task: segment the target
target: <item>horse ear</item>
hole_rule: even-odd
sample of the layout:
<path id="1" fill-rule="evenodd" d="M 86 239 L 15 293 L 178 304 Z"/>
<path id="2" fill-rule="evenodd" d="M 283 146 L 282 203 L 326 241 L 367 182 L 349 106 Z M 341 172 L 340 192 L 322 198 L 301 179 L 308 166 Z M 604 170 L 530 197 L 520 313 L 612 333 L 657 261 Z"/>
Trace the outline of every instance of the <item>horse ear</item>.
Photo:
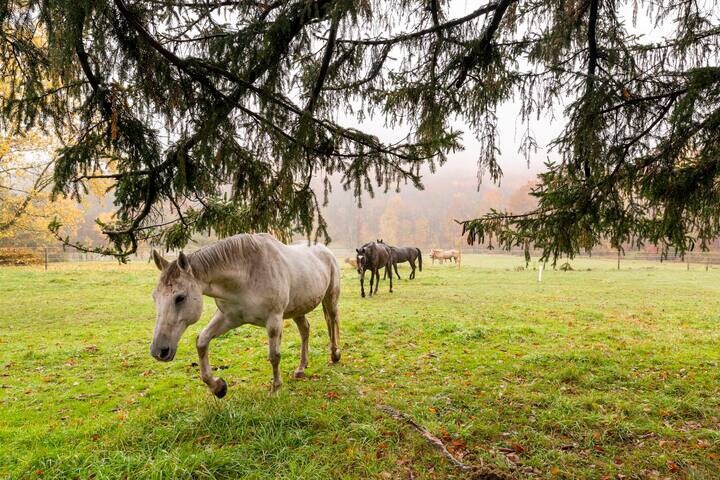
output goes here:
<path id="1" fill-rule="evenodd" d="M 356 252 L 359 254 L 360 253 L 360 249 L 358 248 L 356 248 Z"/>
<path id="2" fill-rule="evenodd" d="M 191 269 L 189 261 L 186 255 L 181 251 L 179 254 L 177 261 L 178 265 L 180 269 L 187 273 L 191 273 Z"/>
<path id="3" fill-rule="evenodd" d="M 153 249 L 152 252 L 152 257 L 156 266 L 158 270 L 162 271 L 166 268 L 169 263 L 166 259 L 161 256 L 160 253 Z"/>

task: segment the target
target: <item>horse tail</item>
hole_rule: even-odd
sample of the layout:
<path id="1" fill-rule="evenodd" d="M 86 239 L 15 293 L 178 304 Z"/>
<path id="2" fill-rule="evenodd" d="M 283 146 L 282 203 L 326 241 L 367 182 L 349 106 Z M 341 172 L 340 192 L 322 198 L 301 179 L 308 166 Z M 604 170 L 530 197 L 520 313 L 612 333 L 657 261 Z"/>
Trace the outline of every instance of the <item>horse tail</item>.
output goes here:
<path id="1" fill-rule="evenodd" d="M 418 248 L 416 248 L 418 254 L 419 270 L 420 271 L 422 272 L 422 254 L 420 249 Z"/>

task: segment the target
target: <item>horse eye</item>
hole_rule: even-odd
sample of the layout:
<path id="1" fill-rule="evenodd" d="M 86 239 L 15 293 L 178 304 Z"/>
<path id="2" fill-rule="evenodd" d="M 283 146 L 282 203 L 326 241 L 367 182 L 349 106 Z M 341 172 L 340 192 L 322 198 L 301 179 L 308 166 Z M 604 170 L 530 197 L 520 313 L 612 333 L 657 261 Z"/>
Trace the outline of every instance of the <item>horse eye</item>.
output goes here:
<path id="1" fill-rule="evenodd" d="M 174 299 L 176 305 L 182 303 L 186 298 L 186 296 L 184 295 L 179 295 L 175 297 L 175 301 Z"/>

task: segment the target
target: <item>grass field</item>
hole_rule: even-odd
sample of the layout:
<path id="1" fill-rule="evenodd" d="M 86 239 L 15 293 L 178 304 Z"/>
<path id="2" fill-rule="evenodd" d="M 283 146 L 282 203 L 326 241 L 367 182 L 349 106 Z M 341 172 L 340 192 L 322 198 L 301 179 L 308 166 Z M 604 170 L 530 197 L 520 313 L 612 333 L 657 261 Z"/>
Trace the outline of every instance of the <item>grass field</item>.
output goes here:
<path id="1" fill-rule="evenodd" d="M 574 272 L 546 271 L 542 284 L 518 257 L 468 256 L 462 269 L 429 264 L 415 281 L 401 280 L 390 295 L 384 282 L 377 297 L 360 299 L 356 273 L 344 267 L 341 307 L 342 362 L 329 365 L 326 330 L 320 310 L 311 315 L 310 363 L 305 380 L 290 379 L 298 361 L 299 337 L 293 321 L 286 322 L 281 366 L 285 384 L 276 398 L 267 395 L 271 373 L 264 330 L 246 325 L 211 343 L 210 358 L 230 386 L 227 398 L 216 401 L 199 378 L 193 339 L 215 310 L 209 299 L 202 320 L 184 335 L 174 363 L 156 363 L 148 353 L 155 312 L 150 295 L 157 272 L 145 263 L 122 266 L 113 264 L 51 265 L 50 270 L 0 268 L 0 477 L 19 478 L 404 478 L 463 478 L 420 435 L 376 409 L 384 403 L 408 414 L 443 440 L 465 464 L 496 466 L 513 478 L 665 478 L 718 479 L 720 468 L 720 269 L 626 262 L 618 272 L 613 261 L 577 260 Z"/>

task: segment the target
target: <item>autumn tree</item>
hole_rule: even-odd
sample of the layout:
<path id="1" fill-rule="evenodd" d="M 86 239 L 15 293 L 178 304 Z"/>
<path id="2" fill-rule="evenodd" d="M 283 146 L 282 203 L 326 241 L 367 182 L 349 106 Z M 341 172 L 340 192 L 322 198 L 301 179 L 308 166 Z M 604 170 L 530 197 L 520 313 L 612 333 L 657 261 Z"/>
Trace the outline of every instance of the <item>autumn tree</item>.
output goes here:
<path id="1" fill-rule="evenodd" d="M 50 188 L 52 181 L 52 155 L 56 144 L 50 137 L 34 131 L 24 135 L 4 136 L 0 134 L 0 243 L 7 245 L 28 245 L 48 242 L 54 239 L 47 227 L 54 219 L 63 223 L 66 231 L 75 225 L 79 217 L 79 211 L 74 202 L 66 200 L 50 201 Z"/>
<path id="2" fill-rule="evenodd" d="M 507 210 L 511 213 L 521 213 L 529 211 L 537 207 L 536 198 L 531 195 L 535 184 L 533 181 L 527 181 L 514 189 L 507 200 Z"/>
<path id="3" fill-rule="evenodd" d="M 399 195 L 393 195 L 388 201 L 379 219 L 379 234 L 387 244 L 397 245 L 407 237 L 410 232 L 410 222 L 407 216 L 408 208 Z"/>
<path id="4" fill-rule="evenodd" d="M 60 195 L 82 197 L 87 180 L 99 177 L 111 180 L 118 214 L 102 227 L 112 244 L 106 252 L 126 257 L 144 238 L 178 248 L 197 231 L 225 235 L 241 231 L 268 230 L 324 237 L 327 227 L 318 207 L 323 201 L 311 187 L 311 177 L 339 174 L 342 186 L 357 195 L 408 183 L 420 188 L 419 167 L 441 163 L 451 151 L 461 147 L 462 134 L 452 124 L 457 118 L 479 139 L 478 167 L 495 181 L 502 173 L 497 163 L 497 105 L 518 99 L 523 121 L 566 105 L 567 126 L 554 144 L 562 160 L 550 165 L 535 189 L 538 209 L 516 216 L 497 211 L 463 225 L 470 241 L 496 239 L 505 247 L 532 241 L 547 256 L 574 253 L 609 237 L 616 244 L 646 240 L 683 251 L 716 236 L 720 228 L 718 173 L 720 69 L 717 64 L 719 31 L 717 1 L 497 0 L 475 3 L 458 14 L 457 2 L 442 0 L 134 1 L 0 0 L 0 68 L 16 80 L 10 94 L 0 100 L 3 122 L 10 127 L 45 126 L 61 130 L 69 138 L 54 168 L 54 191 Z M 672 30 L 672 35 L 652 43 L 632 32 L 633 10 L 650 25 Z M 385 123 L 398 137 L 386 141 L 348 124 Z M 528 128 L 520 144 L 529 153 L 536 144 Z M 48 32 L 42 45 L 31 41 L 37 31 Z"/>

